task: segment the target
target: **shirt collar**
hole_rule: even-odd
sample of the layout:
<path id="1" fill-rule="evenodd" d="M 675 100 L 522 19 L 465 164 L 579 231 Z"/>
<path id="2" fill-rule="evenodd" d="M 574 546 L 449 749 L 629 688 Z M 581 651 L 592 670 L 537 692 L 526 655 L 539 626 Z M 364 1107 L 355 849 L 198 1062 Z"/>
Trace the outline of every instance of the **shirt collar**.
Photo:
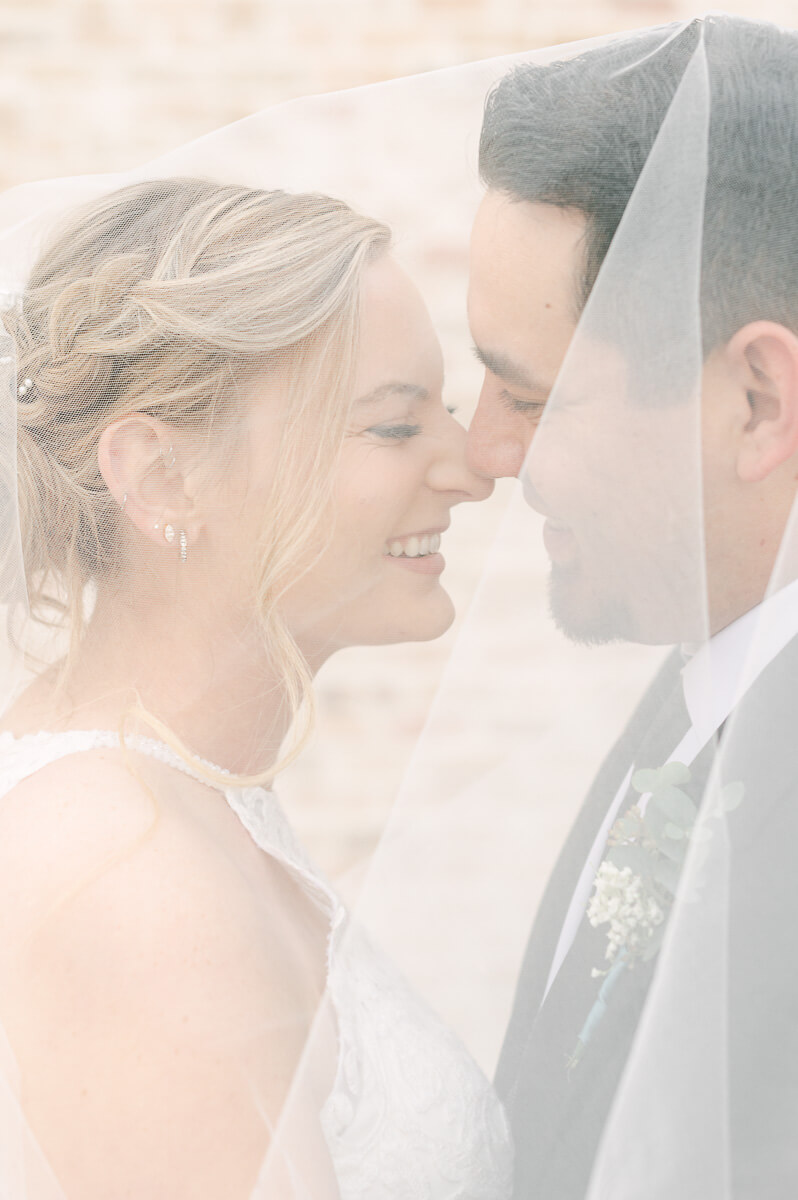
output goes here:
<path id="1" fill-rule="evenodd" d="M 728 717 L 736 703 L 759 675 L 798 632 L 798 579 L 771 595 L 698 647 L 682 646 L 687 661 L 681 670 L 685 701 L 692 724 L 703 741 L 708 741 Z"/>

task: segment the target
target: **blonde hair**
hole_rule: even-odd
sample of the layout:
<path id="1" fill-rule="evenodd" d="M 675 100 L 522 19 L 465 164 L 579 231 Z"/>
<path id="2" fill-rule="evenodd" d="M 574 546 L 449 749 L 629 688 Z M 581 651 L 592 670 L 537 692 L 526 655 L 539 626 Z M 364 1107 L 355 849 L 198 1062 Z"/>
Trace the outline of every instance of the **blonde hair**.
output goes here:
<path id="1" fill-rule="evenodd" d="M 21 305 L 3 318 L 16 343 L 19 379 L 31 378 L 33 386 L 18 402 L 18 488 L 26 580 L 32 617 L 68 627 L 71 645 L 62 668 L 67 674 L 84 633 L 86 586 L 125 570 L 121 512 L 98 471 L 97 446 L 103 428 L 123 416 L 138 411 L 202 435 L 211 460 L 235 443 L 241 399 L 251 383 L 278 369 L 287 376 L 288 408 L 272 495 L 276 499 L 264 520 L 255 588 L 264 637 L 285 688 L 293 725 L 291 746 L 280 766 L 298 754 L 312 723 L 312 693 L 307 665 L 280 614 L 280 599 L 305 561 L 331 488 L 333 465 L 346 428 L 357 348 L 360 282 L 364 267 L 389 246 L 388 228 L 325 196 L 257 190 L 180 177 L 131 185 L 86 206 L 63 227 L 36 263 Z M 186 757 L 191 757 L 153 714 L 143 718 Z"/>

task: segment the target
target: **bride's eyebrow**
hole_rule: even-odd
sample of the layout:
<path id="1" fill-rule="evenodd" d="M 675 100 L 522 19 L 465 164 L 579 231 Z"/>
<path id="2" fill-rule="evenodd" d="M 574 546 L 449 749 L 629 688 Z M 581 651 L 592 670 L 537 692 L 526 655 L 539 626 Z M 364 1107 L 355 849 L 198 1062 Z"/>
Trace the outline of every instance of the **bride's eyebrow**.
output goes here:
<path id="1" fill-rule="evenodd" d="M 551 390 L 551 386 L 536 377 L 527 369 L 504 353 L 488 351 L 474 344 L 473 353 L 482 366 L 498 378 L 511 385 L 526 390 L 548 396 Z"/>
<path id="2" fill-rule="evenodd" d="M 429 391 L 423 386 L 407 382 L 396 381 L 382 384 L 357 399 L 355 403 L 364 405 L 376 403 L 393 395 L 402 395 L 423 401 L 429 399 Z"/>

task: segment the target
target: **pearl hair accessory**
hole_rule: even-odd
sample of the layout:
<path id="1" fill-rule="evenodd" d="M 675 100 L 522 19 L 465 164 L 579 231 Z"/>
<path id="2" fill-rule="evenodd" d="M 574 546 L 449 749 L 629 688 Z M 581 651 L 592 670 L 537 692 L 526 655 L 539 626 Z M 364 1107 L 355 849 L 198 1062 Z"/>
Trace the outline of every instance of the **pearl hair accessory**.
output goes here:
<path id="1" fill-rule="evenodd" d="M 23 399 L 34 386 L 34 382 L 30 377 L 26 377 L 19 385 L 17 389 L 17 394 L 19 399 Z"/>

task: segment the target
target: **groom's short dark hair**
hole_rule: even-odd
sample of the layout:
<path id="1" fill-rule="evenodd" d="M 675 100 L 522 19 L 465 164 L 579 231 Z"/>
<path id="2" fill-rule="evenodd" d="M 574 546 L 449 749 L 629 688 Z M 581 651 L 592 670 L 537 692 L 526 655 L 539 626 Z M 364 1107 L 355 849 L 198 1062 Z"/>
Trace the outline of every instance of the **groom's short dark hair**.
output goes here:
<path id="1" fill-rule="evenodd" d="M 775 26 L 720 16 L 662 28 L 609 43 L 563 62 L 519 65 L 499 82 L 487 99 L 480 144 L 480 173 L 487 186 L 520 199 L 582 210 L 588 222 L 579 308 L 585 302 L 682 76 L 704 30 L 711 81 L 711 117 L 702 268 L 702 312 L 705 350 L 724 342 L 749 321 L 766 317 L 798 331 L 798 35 Z"/>

